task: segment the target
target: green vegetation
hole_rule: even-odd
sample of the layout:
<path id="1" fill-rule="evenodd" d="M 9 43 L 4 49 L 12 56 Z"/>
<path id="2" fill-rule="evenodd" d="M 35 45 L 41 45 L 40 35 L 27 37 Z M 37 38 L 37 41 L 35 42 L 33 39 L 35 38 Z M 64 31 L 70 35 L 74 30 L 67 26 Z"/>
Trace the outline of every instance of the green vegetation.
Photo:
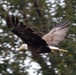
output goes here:
<path id="1" fill-rule="evenodd" d="M 0 75 L 32 75 L 31 71 L 35 75 L 76 75 L 76 0 L 52 0 L 52 2 L 51 2 L 48 0 L 0 0 Z M 42 35 L 50 31 L 50 30 L 53 25 L 54 24 L 58 22 L 58 21 L 67 20 L 71 21 L 71 26 L 66 38 L 65 39 L 64 41 L 60 43 L 59 47 L 65 49 L 66 49 L 70 52 L 66 53 L 51 53 L 47 54 L 39 55 L 36 57 L 35 57 L 28 51 L 19 51 L 18 49 L 23 42 L 22 42 L 20 38 L 19 38 L 11 32 L 9 30 L 6 24 L 5 18 L 7 13 L 12 14 L 13 14 L 23 21 L 24 20 L 27 25 L 30 25 L 37 28 L 39 33 Z M 35 66 L 36 63 L 37 67 L 36 67 L 31 70 L 31 68 Z M 25 16 L 22 15 L 24 14 Z"/>

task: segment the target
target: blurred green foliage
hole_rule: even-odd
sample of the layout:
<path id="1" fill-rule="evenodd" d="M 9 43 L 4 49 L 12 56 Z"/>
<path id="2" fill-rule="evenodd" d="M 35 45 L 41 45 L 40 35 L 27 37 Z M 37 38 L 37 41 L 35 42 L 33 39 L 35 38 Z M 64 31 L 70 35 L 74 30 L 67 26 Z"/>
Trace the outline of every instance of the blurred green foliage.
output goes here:
<path id="1" fill-rule="evenodd" d="M 34 75 L 76 75 L 76 0 L 51 0 L 53 1 L 45 0 L 0 0 L 0 75 L 32 75 L 32 71 Z M 5 22 L 6 15 L 7 13 L 12 14 L 20 18 L 20 19 L 25 21 L 27 25 L 30 25 L 37 28 L 39 33 L 44 34 L 47 32 L 49 32 L 52 26 L 59 21 L 64 20 L 64 19 L 67 20 L 71 21 L 71 26 L 66 38 L 65 39 L 64 41 L 59 44 L 59 47 L 62 48 L 66 49 L 70 52 L 66 53 L 51 53 L 47 54 L 39 55 L 36 57 L 35 57 L 28 51 L 23 51 L 23 52 L 18 50 L 19 47 L 22 43 L 22 41 L 15 35 L 11 32 L 9 30 L 7 26 L 6 25 L 6 20 Z M 30 70 L 31 67 L 36 66 L 34 65 L 36 64 L 38 66 Z M 24 14 L 25 16 L 21 15 Z M 32 64 L 32 63 L 36 63 L 35 64 Z M 22 18 L 24 17 L 25 19 Z"/>

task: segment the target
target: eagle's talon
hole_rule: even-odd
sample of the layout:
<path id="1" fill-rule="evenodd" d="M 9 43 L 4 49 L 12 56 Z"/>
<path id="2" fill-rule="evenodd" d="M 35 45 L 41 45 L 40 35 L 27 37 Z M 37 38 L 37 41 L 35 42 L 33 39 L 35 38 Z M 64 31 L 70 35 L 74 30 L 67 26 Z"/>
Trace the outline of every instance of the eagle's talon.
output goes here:
<path id="1" fill-rule="evenodd" d="M 56 50 L 52 49 L 51 52 L 54 53 L 52 52 L 57 52 L 59 50 Z"/>

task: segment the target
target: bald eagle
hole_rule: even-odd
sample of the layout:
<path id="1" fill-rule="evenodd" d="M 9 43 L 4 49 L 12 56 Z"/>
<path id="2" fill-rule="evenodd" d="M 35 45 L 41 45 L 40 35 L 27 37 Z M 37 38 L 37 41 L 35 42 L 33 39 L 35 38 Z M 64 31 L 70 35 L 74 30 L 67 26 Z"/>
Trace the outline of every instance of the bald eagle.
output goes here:
<path id="1" fill-rule="evenodd" d="M 20 50 L 24 49 L 25 50 L 30 50 L 30 51 L 38 54 L 41 53 L 48 53 L 54 51 L 60 51 L 67 52 L 67 50 L 61 49 L 57 47 L 56 47 L 64 38 L 66 34 L 69 29 L 69 26 L 70 22 L 66 21 L 65 22 L 61 22 L 55 25 L 50 32 L 41 37 L 41 36 L 36 33 L 36 31 L 22 22 L 20 22 L 18 18 L 13 16 L 12 14 L 12 16 L 8 15 L 7 14 L 6 21 L 7 25 L 10 30 L 15 34 L 22 39 L 25 44 L 22 44 L 20 48 Z"/>

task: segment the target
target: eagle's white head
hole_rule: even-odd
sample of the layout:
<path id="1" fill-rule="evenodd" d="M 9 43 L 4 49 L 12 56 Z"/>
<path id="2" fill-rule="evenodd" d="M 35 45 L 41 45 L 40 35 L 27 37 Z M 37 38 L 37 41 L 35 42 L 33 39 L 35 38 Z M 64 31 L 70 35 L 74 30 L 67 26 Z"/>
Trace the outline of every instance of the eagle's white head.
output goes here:
<path id="1" fill-rule="evenodd" d="M 20 50 L 28 50 L 28 48 L 27 44 L 22 44 L 19 49 Z"/>

